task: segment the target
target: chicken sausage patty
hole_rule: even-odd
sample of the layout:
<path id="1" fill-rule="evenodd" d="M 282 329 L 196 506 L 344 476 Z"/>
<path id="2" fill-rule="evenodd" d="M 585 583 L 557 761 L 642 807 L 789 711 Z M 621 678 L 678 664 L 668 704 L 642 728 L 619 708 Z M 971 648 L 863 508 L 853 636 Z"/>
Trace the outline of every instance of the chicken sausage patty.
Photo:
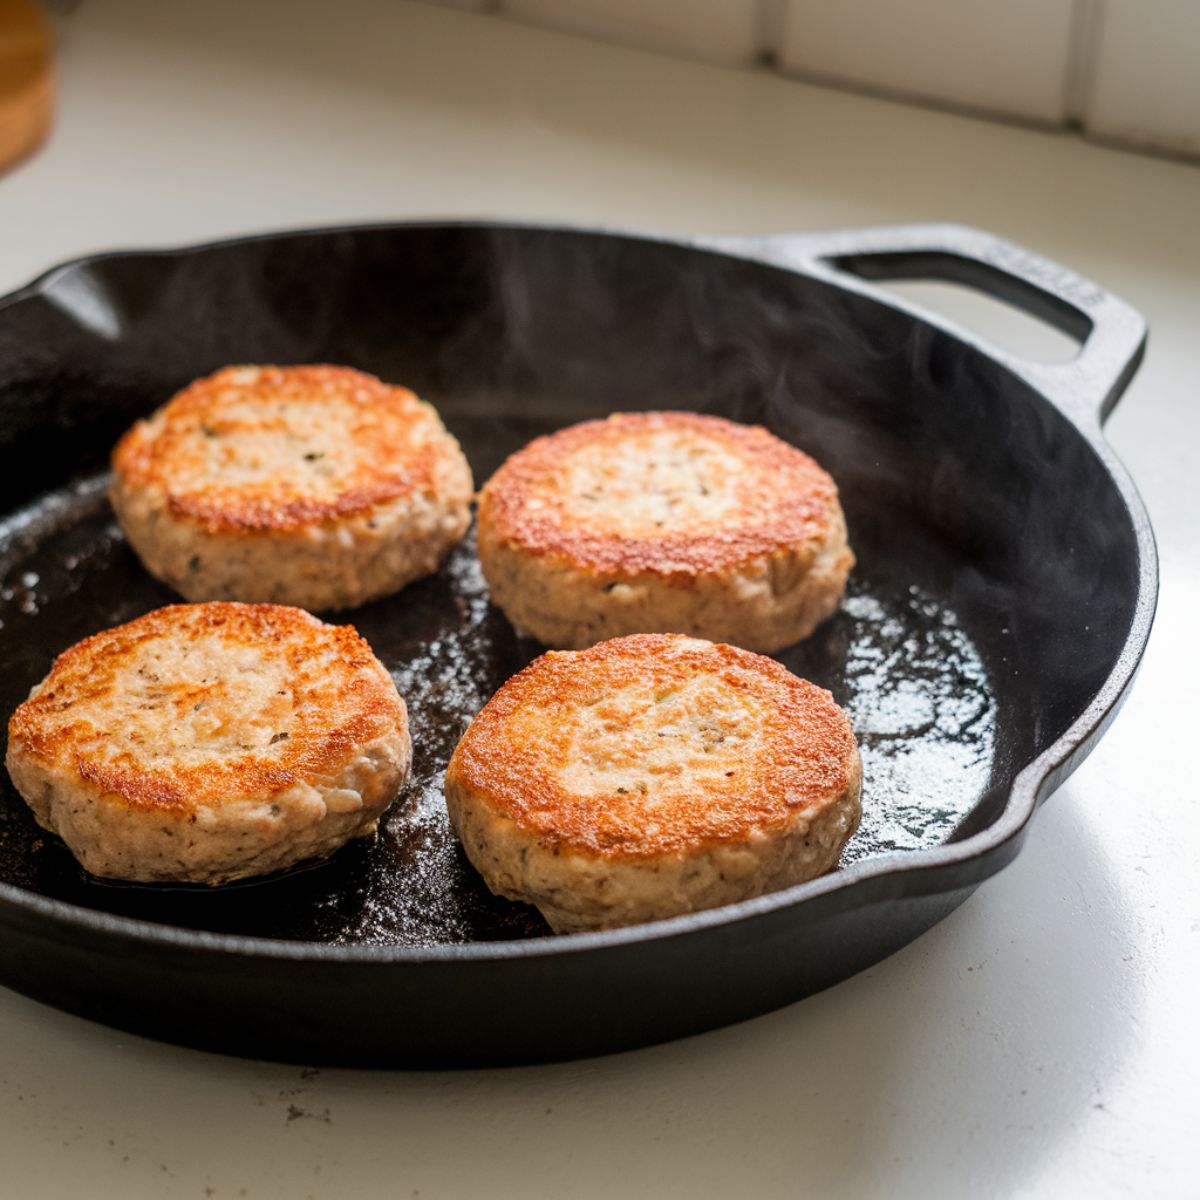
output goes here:
<path id="1" fill-rule="evenodd" d="M 484 486 L 479 501 L 479 556 L 493 600 L 517 627 L 551 647 L 580 648 L 611 637 L 640 632 L 679 632 L 767 652 L 803 639 L 838 606 L 853 559 L 834 480 L 810 458 L 765 430 L 710 416 L 675 412 L 618 415 L 577 425 L 539 439 L 511 457 Z"/>
<path id="2" fill-rule="evenodd" d="M 548 652 L 502 686 L 471 724 L 451 757 L 444 788 L 451 822 L 470 860 L 496 894 L 536 905 L 555 932 L 615 927 L 721 905 L 806 881 L 830 869 L 859 822 L 861 766 L 849 720 L 827 692 L 797 677 L 773 660 L 740 649 L 678 635 L 637 635 L 600 644 L 582 652 Z"/>
<path id="3" fill-rule="evenodd" d="M 463 453 L 434 410 L 408 390 L 342 366 L 241 366 L 226 368 L 190 385 L 124 436 L 114 451 L 111 498 L 126 536 L 150 572 L 189 599 L 284 603 L 314 610 L 349 608 L 392 592 L 433 571 L 469 526 L 473 479 Z"/>
<path id="4" fill-rule="evenodd" d="M 88 638 L 64 652 L 10 720 L 6 766 L 41 826 L 61 837 L 86 870 L 96 876 L 134 881 L 225 883 L 327 856 L 350 839 L 370 834 L 407 779 L 412 756 L 406 709 L 390 676 L 352 626 L 332 627 L 293 607 L 229 603 L 169 606 Z"/>

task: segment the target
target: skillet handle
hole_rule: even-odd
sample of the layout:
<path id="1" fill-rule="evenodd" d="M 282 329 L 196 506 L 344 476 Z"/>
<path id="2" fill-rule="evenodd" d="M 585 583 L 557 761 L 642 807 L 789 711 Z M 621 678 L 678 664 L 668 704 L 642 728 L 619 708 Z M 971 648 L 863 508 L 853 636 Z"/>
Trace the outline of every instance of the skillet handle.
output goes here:
<path id="1" fill-rule="evenodd" d="M 1080 424 L 1102 423 L 1120 398 L 1141 361 L 1146 341 L 1146 323 L 1137 312 L 1114 295 L 1057 264 L 987 232 L 951 224 L 888 227 L 747 239 L 721 239 L 729 249 L 735 241 L 754 256 L 800 267 L 898 307 L 905 308 L 982 349 L 1042 393 Z M 942 280 L 972 287 L 1043 320 L 1081 342 L 1077 357 L 1064 364 L 1039 364 L 998 349 L 950 321 L 869 288 L 869 280 Z"/>

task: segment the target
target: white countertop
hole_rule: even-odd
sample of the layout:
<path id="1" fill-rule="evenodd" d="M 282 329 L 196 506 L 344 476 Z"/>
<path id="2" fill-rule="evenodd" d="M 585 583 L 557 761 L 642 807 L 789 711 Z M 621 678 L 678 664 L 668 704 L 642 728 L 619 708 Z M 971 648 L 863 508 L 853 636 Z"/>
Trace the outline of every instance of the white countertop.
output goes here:
<path id="1" fill-rule="evenodd" d="M 1150 355 L 1107 430 L 1146 498 L 1162 551 L 1162 593 L 1155 631 L 1133 697 L 1094 755 L 1040 813 L 1020 858 L 929 934 L 865 974 L 780 1012 L 703 1037 L 610 1058 L 550 1067 L 464 1073 L 313 1072 L 174 1049 L 82 1021 L 0 989 L 0 1191 L 15 1198 L 251 1197 L 664 1196 L 1195 1196 L 1200 1185 L 1199 870 L 1200 817 L 1190 763 L 1196 705 L 1200 498 L 1200 169 L 1101 148 L 1064 136 L 991 124 L 583 41 L 450 11 L 400 3 L 195 4 L 87 0 L 63 25 L 60 123 L 48 148 L 0 182 L 0 288 L 15 286 L 59 260 L 96 249 L 181 243 L 270 228 L 416 216 L 506 216 L 654 229 L 734 233 L 950 219 L 991 229 L 1091 276 L 1142 310 L 1151 326 Z M 1035 345 L 1020 321 L 1001 335 Z"/>

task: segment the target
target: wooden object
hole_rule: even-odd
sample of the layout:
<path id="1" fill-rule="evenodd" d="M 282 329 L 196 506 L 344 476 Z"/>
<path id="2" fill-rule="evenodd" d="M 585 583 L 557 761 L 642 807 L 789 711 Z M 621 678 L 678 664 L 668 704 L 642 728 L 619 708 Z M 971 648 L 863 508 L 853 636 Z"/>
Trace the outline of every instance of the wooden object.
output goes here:
<path id="1" fill-rule="evenodd" d="M 0 171 L 4 170 L 33 151 L 44 139 L 50 128 L 53 109 L 53 41 L 50 26 L 40 7 L 31 0 L 0 0 Z"/>

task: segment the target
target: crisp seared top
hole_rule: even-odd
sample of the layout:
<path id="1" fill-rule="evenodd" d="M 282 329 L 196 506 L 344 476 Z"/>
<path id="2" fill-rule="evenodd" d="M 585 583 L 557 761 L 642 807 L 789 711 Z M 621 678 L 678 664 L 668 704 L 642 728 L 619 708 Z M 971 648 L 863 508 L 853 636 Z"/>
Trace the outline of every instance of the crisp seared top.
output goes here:
<path id="1" fill-rule="evenodd" d="M 696 413 L 621 414 L 576 425 L 536 440 L 509 458 L 485 485 L 480 496 L 480 528 L 527 552 L 562 556 L 587 571 L 687 575 L 722 570 L 780 550 L 808 553 L 826 533 L 838 490 L 830 476 L 808 456 L 762 429 Z"/>
<path id="2" fill-rule="evenodd" d="M 389 385 L 363 372 L 338 366 L 234 366 L 192 383 L 147 419 L 137 423 L 117 444 L 112 463 L 123 487 L 161 491 L 170 514 L 216 533 L 289 530 L 363 513 L 384 502 L 434 488 L 440 458 L 458 449 L 433 409 L 407 389 Z"/>
<path id="3" fill-rule="evenodd" d="M 330 779 L 369 743 L 407 725 L 405 708 L 388 673 L 352 626 L 328 626 L 302 610 L 283 606 L 215 603 L 169 606 L 83 640 L 59 656 L 45 682 L 14 712 L 9 725 L 9 744 L 134 809 L 174 810 L 182 814 L 233 800 L 267 798 L 300 782 Z"/>
<path id="4" fill-rule="evenodd" d="M 549 652 L 504 684 L 471 725 L 452 756 L 447 779 L 467 788 L 546 845 L 604 858 L 646 858 L 765 835 L 794 819 L 816 815 L 845 792 L 857 767 L 857 747 L 847 718 L 827 692 L 793 675 L 774 660 L 733 647 L 676 635 L 645 634 L 611 640 L 581 652 Z"/>

